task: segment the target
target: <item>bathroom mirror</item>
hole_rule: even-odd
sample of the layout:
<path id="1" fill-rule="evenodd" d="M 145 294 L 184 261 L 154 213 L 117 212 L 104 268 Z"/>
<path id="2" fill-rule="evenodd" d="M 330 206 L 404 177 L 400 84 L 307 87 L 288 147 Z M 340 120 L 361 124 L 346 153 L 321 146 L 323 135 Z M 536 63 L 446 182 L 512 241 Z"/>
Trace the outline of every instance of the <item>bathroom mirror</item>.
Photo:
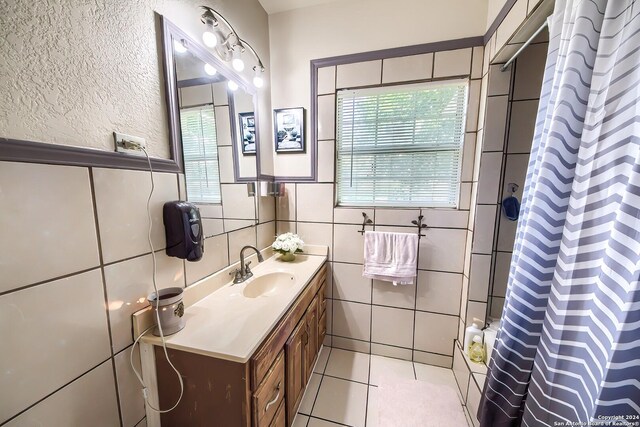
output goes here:
<path id="1" fill-rule="evenodd" d="M 210 236 L 256 224 L 257 217 L 256 198 L 248 190 L 247 183 L 256 182 L 259 133 L 257 123 L 256 96 L 255 90 L 222 62 L 173 24 L 163 18 L 163 38 L 166 94 L 171 136 L 176 147 L 184 170 L 184 187 L 187 200 L 197 204 L 201 210 L 206 235 Z"/>

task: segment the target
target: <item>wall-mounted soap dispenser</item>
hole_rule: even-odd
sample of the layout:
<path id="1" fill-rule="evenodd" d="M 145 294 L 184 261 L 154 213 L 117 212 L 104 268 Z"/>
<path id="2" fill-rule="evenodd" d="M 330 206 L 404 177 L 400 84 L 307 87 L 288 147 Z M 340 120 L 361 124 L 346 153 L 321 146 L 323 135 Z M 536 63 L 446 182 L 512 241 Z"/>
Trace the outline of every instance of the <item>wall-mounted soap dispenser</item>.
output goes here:
<path id="1" fill-rule="evenodd" d="M 167 244 L 166 251 L 167 255 L 191 261 L 198 261 L 202 258 L 204 251 L 204 245 L 203 230 L 201 218 L 198 208 L 194 204 L 183 201 L 175 201 L 165 203 L 163 209 L 163 218 Z"/>

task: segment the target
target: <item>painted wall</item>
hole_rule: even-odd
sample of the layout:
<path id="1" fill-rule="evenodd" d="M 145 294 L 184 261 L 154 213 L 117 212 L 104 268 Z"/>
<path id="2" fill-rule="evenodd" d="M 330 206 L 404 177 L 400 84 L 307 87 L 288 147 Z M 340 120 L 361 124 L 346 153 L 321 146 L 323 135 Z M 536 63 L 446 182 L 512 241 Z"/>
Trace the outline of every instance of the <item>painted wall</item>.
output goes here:
<path id="1" fill-rule="evenodd" d="M 160 44 L 156 13 L 164 15 L 196 39 L 200 40 L 202 25 L 199 20 L 199 4 L 209 4 L 219 10 L 256 49 L 269 67 L 268 21 L 266 13 L 257 0 L 136 0 L 124 2 L 87 2 L 50 0 L 35 2 L 1 1 L 0 21 L 0 90 L 3 94 L 0 104 L 0 136 L 51 143 L 95 148 L 109 151 L 113 150 L 112 134 L 114 130 L 146 138 L 150 154 L 157 157 L 169 158 L 168 126 L 166 118 Z M 261 91 L 263 99 L 262 108 L 269 112 L 269 81 Z"/>
<path id="2" fill-rule="evenodd" d="M 435 0 L 399 0 L 392 3 L 385 0 L 355 0 L 326 4 L 269 15 L 269 26 L 272 63 L 272 108 L 281 108 L 302 106 L 309 110 L 310 76 L 310 60 L 326 57 L 482 35 L 485 29 L 486 1 L 453 0 L 444 2 Z M 309 154 L 296 154 L 274 155 L 274 169 L 277 176 L 301 176 L 309 173 Z"/>

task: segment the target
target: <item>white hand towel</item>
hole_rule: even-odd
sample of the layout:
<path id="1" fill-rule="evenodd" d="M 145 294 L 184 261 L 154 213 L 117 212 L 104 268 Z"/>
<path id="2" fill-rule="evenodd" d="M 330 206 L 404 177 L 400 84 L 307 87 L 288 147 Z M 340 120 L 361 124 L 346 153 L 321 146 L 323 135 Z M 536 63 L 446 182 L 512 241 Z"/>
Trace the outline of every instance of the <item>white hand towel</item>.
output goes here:
<path id="1" fill-rule="evenodd" d="M 401 284 L 412 284 L 416 276 L 417 262 L 418 236 L 414 233 L 401 233 L 366 231 L 364 235 L 364 258 L 363 277 L 392 282 L 394 285 Z"/>

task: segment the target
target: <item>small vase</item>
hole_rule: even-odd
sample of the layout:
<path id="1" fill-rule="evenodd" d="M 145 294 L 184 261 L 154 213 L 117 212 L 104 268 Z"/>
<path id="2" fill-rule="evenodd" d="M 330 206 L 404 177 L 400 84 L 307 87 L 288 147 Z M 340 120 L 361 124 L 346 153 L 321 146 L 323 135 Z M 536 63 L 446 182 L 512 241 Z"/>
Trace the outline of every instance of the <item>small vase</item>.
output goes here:
<path id="1" fill-rule="evenodd" d="M 290 262 L 294 261 L 296 257 L 295 253 L 292 253 L 288 252 L 290 253 L 282 254 L 279 259 L 284 262 Z"/>

